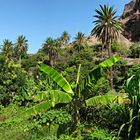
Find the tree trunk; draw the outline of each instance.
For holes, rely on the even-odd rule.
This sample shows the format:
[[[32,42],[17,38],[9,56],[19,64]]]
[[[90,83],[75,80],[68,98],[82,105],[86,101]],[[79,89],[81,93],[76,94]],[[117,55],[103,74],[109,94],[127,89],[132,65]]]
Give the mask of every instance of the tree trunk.
[[[101,51],[101,57],[103,60],[103,52],[104,44],[102,44]]]
[[[108,41],[108,54],[109,58],[112,56],[111,45],[110,41],[109,43]]]

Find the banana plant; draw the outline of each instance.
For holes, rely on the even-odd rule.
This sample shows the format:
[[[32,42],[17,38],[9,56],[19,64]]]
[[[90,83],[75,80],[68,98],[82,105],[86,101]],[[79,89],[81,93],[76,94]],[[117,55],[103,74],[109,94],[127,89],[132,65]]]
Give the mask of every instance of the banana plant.
[[[113,102],[117,99],[117,96],[111,95],[100,96],[96,96],[86,100],[84,100],[81,97],[81,93],[88,85],[91,81],[95,80],[95,81],[99,79],[102,75],[103,69],[108,68],[112,66],[121,59],[120,58],[119,56],[113,56],[113,57],[106,60],[95,66],[87,76],[87,77],[81,80],[80,79],[80,74],[81,64],[79,65],[76,82],[75,87],[73,90],[69,82],[59,73],[54,69],[51,67],[44,64],[40,64],[39,69],[49,77],[55,82],[58,84],[61,89],[62,90],[50,90],[42,92],[35,96],[32,97],[39,102],[39,103],[32,107],[28,109],[24,112],[23,111],[22,116],[28,116],[37,114],[41,112],[43,112],[53,107],[57,104],[62,103],[68,103],[72,106],[73,110],[72,112],[73,120],[75,121],[77,133],[80,137],[81,133],[79,128],[80,124],[80,115],[79,111],[81,107],[81,100],[83,100],[82,102],[84,105],[89,106],[106,105]]]
[[[39,101],[40,102],[36,105],[26,110],[22,115],[26,115],[28,116],[36,114],[47,110],[53,107],[57,104],[62,103],[70,103],[71,106],[72,104],[73,112],[73,120],[75,120],[75,123],[78,129],[80,125],[80,115],[79,111],[81,106],[81,100],[83,100],[81,97],[81,93],[88,85],[91,81],[95,80],[95,81],[101,78],[103,70],[111,67],[117,62],[121,59],[120,58],[119,56],[114,56],[102,62],[94,67],[88,75],[84,79],[80,80],[80,74],[81,64],[79,65],[76,82],[75,87],[73,90],[69,82],[59,73],[53,68],[44,64],[40,64],[39,69],[49,77],[55,82],[58,84],[61,89],[59,90],[53,90],[41,92],[39,95],[32,97],[35,99]],[[87,106],[96,106],[97,104],[100,105],[106,105],[110,103],[114,102],[117,97],[118,96],[112,95],[106,95],[104,96],[96,96],[86,100],[82,101],[83,104]],[[78,133],[80,134],[80,130]]]

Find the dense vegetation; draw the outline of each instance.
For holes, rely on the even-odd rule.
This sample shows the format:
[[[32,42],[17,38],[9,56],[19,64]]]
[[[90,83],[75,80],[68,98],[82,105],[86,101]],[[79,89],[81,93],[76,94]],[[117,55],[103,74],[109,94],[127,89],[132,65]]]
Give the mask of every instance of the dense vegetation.
[[[105,5],[96,10],[97,15],[96,16],[95,26],[91,32],[92,35],[94,35],[101,40],[102,43],[94,44],[94,42],[90,43],[89,38],[85,36],[81,31],[77,33],[73,42],[70,42],[70,35],[65,30],[60,37],[56,39],[49,37],[42,43],[42,48],[35,54],[28,54],[28,41],[25,36],[20,35],[14,43],[7,39],[3,41],[3,43],[0,54],[0,140],[7,140],[69,140],[116,140],[129,140],[138,139],[140,136],[140,116],[139,112],[140,106],[140,65],[138,64],[133,65],[126,62],[126,58],[138,59],[140,55],[140,43],[134,43],[128,48],[116,40],[122,30],[122,26],[115,16],[116,11],[112,8]]]

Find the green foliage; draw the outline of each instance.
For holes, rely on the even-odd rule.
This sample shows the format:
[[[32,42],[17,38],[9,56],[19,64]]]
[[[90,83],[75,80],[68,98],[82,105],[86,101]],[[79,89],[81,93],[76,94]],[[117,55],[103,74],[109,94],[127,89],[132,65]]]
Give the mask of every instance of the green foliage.
[[[103,106],[108,105],[112,103],[114,103],[117,98],[117,96],[113,95],[103,95],[105,96],[101,95],[103,96],[96,96],[86,100],[86,105],[89,106],[96,106],[97,107],[102,105]]]
[[[44,53],[48,55],[49,59],[49,61],[50,65],[54,65],[57,57],[58,57],[58,49],[60,46],[59,40],[55,39],[57,40],[54,40],[50,37],[48,37],[45,42],[44,42],[42,46],[44,47],[42,49]]]
[[[102,127],[106,125],[107,128],[110,129],[116,133],[119,131],[121,125],[129,120],[129,110],[128,106],[124,106],[123,104],[119,104],[115,103],[116,104],[112,104],[109,108],[105,110],[103,107],[103,110],[100,112],[102,112],[100,117],[104,119],[100,121],[101,123],[101,125]],[[123,130],[122,135],[125,136],[125,131],[124,132]],[[111,117],[114,116],[116,117]]]
[[[120,60],[120,57],[118,56],[113,56],[110,58],[105,60],[94,67],[89,73],[86,77],[87,78],[83,79],[81,86],[81,90],[82,90],[87,87],[89,83],[93,81],[96,81],[100,79],[102,74],[102,70],[105,69],[112,67],[114,64]]]
[[[3,107],[5,106],[0,105],[0,123],[3,122],[8,119],[13,117],[18,110],[19,109],[15,104],[11,104],[7,107]]]
[[[52,106],[53,108],[56,104],[63,103],[67,103],[71,102],[72,98],[70,95],[62,91],[56,90],[51,90],[49,94],[49,92],[46,92],[47,93],[46,95],[44,94],[45,92],[41,92],[43,93],[38,95],[40,96],[36,96],[32,97],[39,101],[41,102],[37,104],[32,107],[28,108],[26,111],[21,114],[21,117],[26,116],[34,115],[40,113],[38,112],[43,112],[51,108]],[[45,95],[47,98],[44,98]],[[41,99],[42,97],[43,101]],[[47,100],[44,100],[45,99]]]
[[[81,90],[82,91],[81,89],[85,89],[82,87],[86,86],[85,87],[89,84],[91,80],[95,79],[95,77],[99,76],[96,74],[96,70],[98,70],[98,68],[105,68],[110,67],[115,63],[118,61],[119,61],[120,57],[116,56],[113,56],[113,57],[102,62],[93,69],[89,74],[83,81],[82,85],[81,85],[80,86],[79,80],[80,69],[79,68],[78,75],[78,81],[76,83],[76,89],[75,89],[78,93],[75,93],[75,97],[76,97],[80,98],[81,94],[80,96],[81,93],[79,93],[79,88],[81,86],[80,91]],[[66,93],[71,93],[73,94],[73,92],[70,85],[62,75],[61,75],[55,70],[51,67],[48,66],[44,64],[41,64],[40,66],[40,70],[42,71],[52,78]],[[51,98],[52,99],[48,101],[48,100],[37,105],[30,110],[29,108],[28,112],[32,111],[34,112],[39,111],[42,107],[43,111],[46,107],[46,109],[50,108],[50,107],[55,105],[57,103],[65,103],[64,101],[68,102],[65,100],[68,99],[70,102],[71,100],[70,95],[69,97],[68,95],[64,93],[63,95],[62,93],[64,92],[58,91],[54,92],[55,91],[51,92],[52,93],[55,93],[53,94],[52,94]],[[57,94],[60,92],[61,95]],[[62,100],[60,100],[60,98],[61,96]],[[98,73],[100,73],[99,70]],[[64,98],[66,97],[67,95],[67,98]],[[59,98],[57,97],[58,96],[59,96]],[[83,84],[84,82],[84,86]]]
[[[38,52],[37,54],[29,54],[23,59],[21,59],[21,64],[23,68],[27,71],[28,71],[29,74],[34,76],[35,77],[36,77],[38,73],[36,72],[38,72],[38,68],[37,67],[39,62],[43,62],[49,58],[42,52]]]
[[[41,72],[42,71],[52,78],[62,89],[68,93],[73,94],[73,92],[69,84],[64,77],[63,78],[61,74],[60,74],[52,68],[44,64],[41,64],[40,67]]]
[[[69,135],[64,134],[60,136],[59,140],[80,140],[78,139],[82,140],[83,138],[82,137],[80,138],[78,137],[76,138]]]
[[[109,134],[106,130],[96,127],[94,127],[93,130],[89,136],[89,139],[93,139],[104,140],[112,140],[113,138],[112,134]],[[115,138],[114,137],[114,139],[115,139]]]
[[[111,58],[104,61],[99,64],[99,67],[106,68],[112,67],[114,64],[120,60],[120,57],[117,55],[112,56]]]
[[[101,40],[102,44],[93,46],[94,45],[89,46],[87,39],[82,32],[78,32],[74,42],[68,44],[70,38],[69,34],[65,31],[60,38],[54,39],[48,37],[39,51],[35,54],[27,54],[28,45],[25,36],[19,36],[15,44],[8,40],[4,40],[0,55],[0,140],[7,140],[11,139],[16,140],[79,140],[90,140],[94,139],[105,140],[120,139],[113,136],[118,134],[125,139],[133,139],[140,136],[140,108],[139,110],[140,102],[140,78],[139,65],[134,66],[129,69],[129,73],[128,74],[124,62],[121,62],[113,67],[115,79],[115,89],[124,91],[123,84],[126,78],[126,75],[131,76],[127,81],[126,86],[126,93],[122,95],[118,93],[110,91],[109,82],[107,78],[108,72],[108,68],[112,67],[116,62],[120,61],[120,56],[115,56],[111,57],[111,46],[114,53],[125,57],[129,55],[129,50],[122,44],[114,41],[118,36],[121,30],[121,24],[115,16],[116,12],[113,7],[105,5],[96,10],[97,15],[96,16],[95,27],[92,31],[93,34]],[[138,58],[140,53],[140,46],[138,42],[130,47],[131,52],[130,56],[134,58]],[[100,57],[99,52],[103,51],[104,48],[108,48],[109,56],[111,58],[104,61]],[[123,65],[124,71],[122,72],[122,67]],[[125,99],[119,96],[125,96]],[[107,55],[105,51],[103,55]]]
[[[140,103],[140,72],[139,69],[136,73],[129,78],[127,79],[126,86],[126,91],[131,102],[130,105],[130,121],[129,121],[130,123],[128,131],[128,138],[132,139],[135,138],[135,137],[140,135],[140,128],[139,124],[140,116],[139,112],[140,108],[139,109]]]
[[[0,106],[0,139],[5,140],[11,139],[11,136],[13,140],[22,139],[29,140],[36,139],[40,140],[44,139],[57,139],[57,138],[54,134],[57,132],[59,127],[61,128],[61,133],[64,132],[66,127],[65,127],[70,121],[71,123],[71,115],[64,109],[57,109],[51,110],[30,118],[31,119],[25,119],[15,117],[19,114],[19,113],[24,111],[25,109],[26,108],[15,106],[17,105],[12,104],[5,108],[2,106]]]
[[[60,125],[69,123],[71,120],[72,119],[70,114],[67,114],[69,113],[65,110],[61,109],[52,109],[54,110],[50,110],[46,112],[41,115],[36,117],[37,118],[33,120],[38,122],[37,123],[42,125],[42,124],[50,126],[48,125],[51,125],[52,123],[54,124],[58,124]]]
[[[126,60],[121,59],[118,63],[113,66],[114,73],[113,71],[114,77],[113,81],[114,83],[114,87],[117,92],[119,92],[124,91],[125,83],[126,79],[127,81],[128,71],[128,67],[126,67],[127,63]]]
[[[78,32],[76,35],[75,39],[74,48],[74,49],[78,51],[78,53],[82,50],[84,49],[85,45],[85,36],[82,32]]]
[[[26,116],[28,117],[31,115],[40,115],[41,111],[42,113],[44,112],[57,104],[64,103],[70,103],[73,109],[72,110],[74,111],[71,111],[73,118],[73,122],[75,122],[76,130],[75,129],[76,135],[77,133],[80,138],[80,128],[79,130],[80,122],[80,116],[79,112],[83,105],[81,107],[81,99],[84,103],[85,102],[84,99],[81,98],[80,83],[81,83],[80,76],[80,72],[81,65],[79,65],[77,77],[75,87],[75,92],[74,97],[73,94],[73,92],[70,85],[63,76],[56,71],[56,70],[51,67],[44,64],[41,64],[40,66],[40,70],[44,72],[46,74],[60,86],[65,92],[62,91],[58,89],[59,90],[53,90],[51,89],[45,92],[38,92],[40,93],[36,96],[35,94],[33,97],[37,102],[35,105],[22,112],[18,117],[26,118]],[[102,62],[93,69],[94,70],[92,71],[97,70],[98,73],[102,71],[98,71],[99,67],[101,69],[110,67],[111,66],[118,61],[119,61],[120,58],[116,56],[113,56],[113,57],[109,59]],[[58,130],[58,125],[55,127],[52,126],[55,124],[56,124],[56,122],[53,118],[53,115],[51,114],[52,115],[48,115],[52,118],[49,118],[53,121],[50,126],[49,130],[51,130],[52,131],[52,135],[56,135]],[[91,77],[94,79],[96,78],[94,77],[101,78],[99,77],[101,76],[97,77],[94,72],[93,75],[89,75],[92,76],[87,79],[90,81],[86,81],[86,84],[90,83]],[[47,118],[48,116],[45,116],[41,122],[41,124],[43,123],[42,122],[46,123],[47,122]],[[103,100],[101,100],[101,103],[103,103]],[[73,99],[70,97],[73,96]],[[38,126],[43,126],[41,125],[37,125]],[[54,114],[55,114],[54,112],[52,113]]]
[[[136,75],[132,75],[127,81],[126,86],[126,91],[128,92],[128,96],[131,100],[131,104],[132,108],[137,108],[138,107],[140,103],[139,104],[140,96],[140,71],[138,71],[134,74]]]
[[[74,80],[75,78],[76,80],[76,75],[77,69],[75,65],[71,66],[73,67],[67,67],[62,73],[63,76],[67,78],[67,79],[71,84]]]
[[[130,56],[133,58],[139,58],[140,54],[140,43],[134,43],[131,47],[130,45],[130,49],[131,53]]]
[[[3,55],[5,59],[5,63],[8,63],[12,60],[14,51],[13,50],[13,43],[7,39],[6,38],[3,42],[2,49],[2,55]]]
[[[17,40],[14,47],[14,52],[15,54],[14,55],[19,63],[21,63],[21,58],[25,57],[27,53],[28,47],[28,42],[27,44],[28,40],[26,40],[26,37],[22,35],[20,36],[18,36]]]
[[[1,82],[0,89],[0,98],[1,102],[5,105],[9,104],[13,99],[13,96],[17,95],[21,95],[22,93],[26,92],[27,84],[26,84],[28,80],[28,78],[26,72],[17,64],[15,64],[11,62],[7,65],[0,65],[0,84]]]
[[[130,52],[129,48],[125,46],[126,45],[120,42],[114,41],[112,44],[112,50],[113,52],[117,52],[121,55],[125,56],[125,57],[129,56]]]
[[[132,67],[128,69],[128,75],[131,76],[135,74],[136,72],[140,70],[140,64],[136,64],[138,65],[133,65]]]
[[[102,77],[99,79],[95,82],[96,81],[91,81],[88,85],[87,87],[82,93],[85,99],[87,99],[91,97],[100,95],[104,95],[110,90],[109,81],[104,77]],[[88,95],[86,94],[84,93],[88,93]]]

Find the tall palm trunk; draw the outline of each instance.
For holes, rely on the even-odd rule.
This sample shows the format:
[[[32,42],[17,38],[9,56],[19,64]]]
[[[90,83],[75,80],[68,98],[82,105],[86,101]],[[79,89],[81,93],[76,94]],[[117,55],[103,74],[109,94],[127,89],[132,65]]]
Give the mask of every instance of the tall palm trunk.
[[[49,61],[51,66],[55,65],[54,64],[53,58],[51,54],[49,56]]]
[[[101,57],[103,60],[103,55],[104,43],[103,43],[101,47]]]
[[[19,62],[21,68],[21,59],[22,59],[20,54],[19,58],[18,62]]]
[[[109,40],[108,45],[108,55],[110,59],[112,55],[111,46],[111,42]]]

